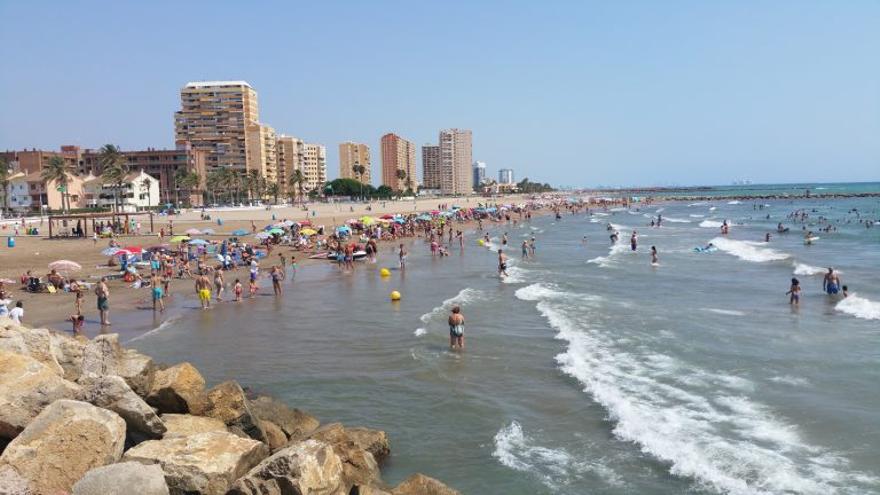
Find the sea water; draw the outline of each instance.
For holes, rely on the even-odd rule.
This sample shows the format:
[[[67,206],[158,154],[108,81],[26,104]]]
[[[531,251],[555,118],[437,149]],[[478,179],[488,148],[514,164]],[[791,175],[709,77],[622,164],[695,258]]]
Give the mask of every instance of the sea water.
[[[393,454],[383,474],[392,483],[418,471],[441,479],[468,494],[763,494],[880,494],[880,225],[868,230],[850,210],[857,208],[863,217],[880,218],[877,198],[676,203],[623,210],[539,218],[516,226],[492,224],[490,249],[476,246],[481,233],[468,232],[464,251],[454,244],[450,257],[433,258],[423,240],[412,241],[406,270],[397,270],[394,254],[387,248],[376,265],[360,263],[351,275],[330,264],[304,269],[285,283],[285,297],[276,299],[265,281],[263,295],[240,303],[225,303],[201,312],[194,298],[177,296],[164,322],[135,318],[122,339],[165,362],[192,361],[212,384],[232,378],[256,391],[272,394],[323,419],[382,429],[389,433]],[[815,245],[803,245],[801,228],[784,217],[798,207],[840,221],[837,233],[823,233]],[[466,320],[466,351],[449,351],[446,319],[452,305],[460,305]],[[851,292],[846,301],[821,294],[822,272],[834,265]],[[502,282],[495,271],[502,233],[510,238],[511,276]],[[790,308],[786,294],[791,276],[799,278],[803,289],[800,307]],[[520,260],[520,243],[534,234],[538,251],[534,260]],[[620,231],[621,243],[612,246],[605,226],[609,222]],[[660,229],[646,225],[661,207],[666,220]],[[697,254],[692,249],[712,241],[719,250]],[[639,232],[638,250],[631,252],[628,239],[633,229]],[[659,248],[659,267],[650,264],[650,245]],[[775,234],[780,221],[793,228],[789,234]],[[724,237],[718,227],[726,219],[733,227]],[[388,301],[392,289],[403,293],[401,302]],[[382,266],[392,267],[392,277],[379,277]]]

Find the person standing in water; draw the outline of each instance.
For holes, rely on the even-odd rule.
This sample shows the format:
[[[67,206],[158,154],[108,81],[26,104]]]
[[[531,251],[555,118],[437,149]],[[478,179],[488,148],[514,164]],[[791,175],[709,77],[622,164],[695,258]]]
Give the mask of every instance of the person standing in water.
[[[523,240],[521,248],[522,250],[522,259],[528,259],[529,255],[529,249],[528,242],[527,240]]]
[[[201,306],[203,310],[209,309],[211,296],[211,283],[206,275],[200,275],[196,278],[195,285],[195,290],[201,303]]]
[[[498,266],[499,276],[502,278],[509,276],[506,271],[507,265],[507,255],[503,254],[503,249],[498,249]]]
[[[655,246],[651,246],[651,261],[652,265],[658,265],[659,261],[658,252]]]
[[[97,306],[100,316],[100,324],[106,326],[111,325],[109,318],[109,308],[110,310],[109,301],[110,292],[106,283],[107,279],[106,277],[102,277],[95,288],[95,293],[97,297]]]
[[[402,242],[399,246],[398,254],[399,258],[399,265],[402,270],[403,268],[404,270],[406,261],[407,253],[406,251],[403,243]]]
[[[279,296],[283,295],[283,289],[281,283],[284,277],[284,272],[281,267],[276,265],[272,269],[270,274],[273,286],[273,289],[275,296]]]
[[[153,311],[155,312],[158,306],[160,312],[164,312],[165,308],[163,297],[164,297],[161,278],[156,270],[151,273],[150,281],[152,296]]]
[[[790,295],[790,305],[799,306],[799,299],[801,290],[798,278],[792,278],[791,283],[790,290],[785,294]]]
[[[636,252],[637,248],[637,244],[638,240],[637,231],[633,230],[630,241],[631,243],[631,250]]]
[[[823,291],[830,295],[835,295],[839,293],[841,285],[840,277],[835,273],[833,268],[829,267],[827,272],[824,277],[823,282]]]
[[[222,273],[222,268],[214,271],[214,277],[213,281],[216,295],[216,301],[221,303],[222,299],[222,293],[224,290],[224,286],[225,284]]]
[[[464,326],[465,320],[462,314],[459,306],[454,306],[451,311],[448,321],[450,332],[450,348],[464,350]]]

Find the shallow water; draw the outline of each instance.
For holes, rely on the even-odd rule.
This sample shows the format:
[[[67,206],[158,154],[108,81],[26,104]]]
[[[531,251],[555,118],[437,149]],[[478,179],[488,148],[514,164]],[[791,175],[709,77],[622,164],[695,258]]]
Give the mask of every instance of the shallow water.
[[[504,228],[510,233],[512,257],[518,258],[522,238],[537,236],[537,260],[514,262],[506,284],[495,275],[496,252],[476,246],[477,233],[470,233],[463,254],[454,246],[450,258],[431,258],[426,244],[414,242],[406,272],[395,269],[387,280],[378,276],[380,266],[393,266],[394,254],[385,252],[377,265],[360,264],[354,274],[341,274],[331,265],[300,271],[281,300],[267,295],[201,312],[195,300],[176,301],[164,326],[143,313],[133,316],[122,339],[165,362],[192,361],[213,384],[229,378],[277,396],[322,418],[387,430],[394,454],[384,473],[394,483],[416,470],[437,477],[468,494],[779,493],[880,493],[880,393],[880,287],[880,228],[847,223],[812,246],[804,246],[800,232],[775,236],[768,246],[760,242],[785,214],[798,207],[818,208],[828,217],[845,219],[852,206],[878,219],[877,199],[825,201],[770,201],[764,210],[754,211],[751,202],[663,205],[664,228],[645,227],[657,207],[598,215],[535,218],[530,225],[491,228],[495,249]],[[467,351],[450,353],[445,319],[452,304],[460,304],[467,319]],[[821,294],[821,267],[834,264],[854,295],[842,303]],[[784,294],[793,275],[805,287],[800,309],[791,309]],[[605,222],[620,228],[622,247],[610,247]],[[734,223],[730,235],[722,239],[714,223],[727,219]],[[641,234],[638,252],[630,252],[628,238],[633,227]],[[712,239],[720,249],[712,254],[692,252]],[[660,266],[650,266],[649,246],[660,249]],[[388,302],[392,289],[403,293],[401,303]]]

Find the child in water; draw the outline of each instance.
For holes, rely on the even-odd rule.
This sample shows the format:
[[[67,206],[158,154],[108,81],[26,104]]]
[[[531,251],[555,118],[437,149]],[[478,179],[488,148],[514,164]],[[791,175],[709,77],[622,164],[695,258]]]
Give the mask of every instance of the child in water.
[[[234,288],[233,287],[234,295],[234,299],[237,303],[238,302],[242,301],[242,297],[243,289],[242,285],[239,279],[235,279]]]
[[[790,295],[790,304],[795,305],[799,305],[799,298],[801,290],[798,279],[792,277],[791,281],[791,285],[790,290],[785,294]]]

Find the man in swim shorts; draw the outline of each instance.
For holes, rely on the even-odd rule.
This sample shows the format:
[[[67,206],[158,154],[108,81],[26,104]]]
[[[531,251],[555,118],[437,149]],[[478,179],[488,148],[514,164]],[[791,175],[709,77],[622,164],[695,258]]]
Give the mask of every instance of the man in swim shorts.
[[[498,266],[499,276],[502,278],[509,276],[506,271],[507,265],[507,255],[503,253],[503,249],[498,249]]]
[[[211,296],[211,285],[207,275],[201,275],[196,278],[195,289],[201,303],[201,306],[203,310],[209,309]]]
[[[451,310],[451,314],[448,319],[450,331],[450,348],[453,349],[457,348],[463,351],[464,345],[464,332],[463,327],[465,320],[462,314],[459,306],[454,306]]]
[[[150,282],[152,295],[153,311],[155,312],[158,306],[161,312],[164,312],[165,308],[163,297],[162,281],[157,272],[153,271],[150,278]]]
[[[109,316],[109,289],[106,284],[107,278],[103,276],[95,288],[95,293],[97,297],[97,308],[99,312],[101,325],[110,325]]]
[[[840,277],[835,273],[833,268],[829,267],[827,272],[824,277],[823,284],[823,291],[830,295],[835,295],[839,293],[841,285]]]

